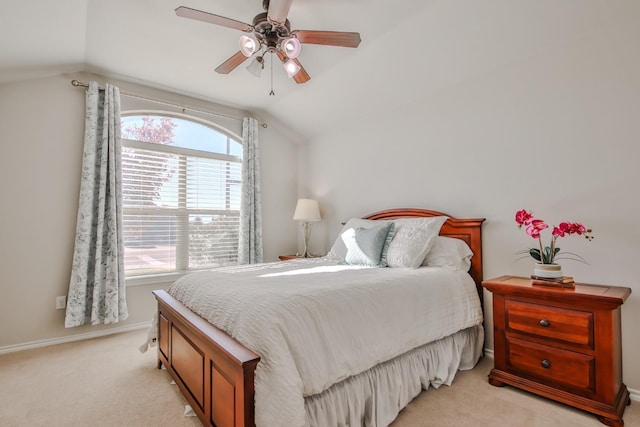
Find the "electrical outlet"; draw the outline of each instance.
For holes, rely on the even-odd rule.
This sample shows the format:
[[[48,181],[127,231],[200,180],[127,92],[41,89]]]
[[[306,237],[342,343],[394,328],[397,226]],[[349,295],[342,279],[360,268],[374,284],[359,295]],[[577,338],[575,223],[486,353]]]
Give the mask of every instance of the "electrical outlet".
[[[65,309],[66,307],[66,296],[57,296],[56,299],[56,309]]]

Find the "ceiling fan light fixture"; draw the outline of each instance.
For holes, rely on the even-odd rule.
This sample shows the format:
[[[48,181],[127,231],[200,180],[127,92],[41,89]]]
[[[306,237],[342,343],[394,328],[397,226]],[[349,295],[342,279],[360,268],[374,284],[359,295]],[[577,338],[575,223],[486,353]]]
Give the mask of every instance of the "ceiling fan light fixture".
[[[289,37],[284,39],[281,44],[281,48],[285,54],[288,58],[293,59],[297,58],[300,53],[301,49],[301,43],[297,38],[293,37]]]
[[[362,40],[359,33],[353,32],[310,30],[291,30],[291,23],[287,16],[293,0],[263,0],[263,7],[264,11],[256,15],[251,24],[222,16],[182,6],[175,9],[177,16],[204,22],[241,31],[243,35],[238,38],[240,50],[217,67],[215,71],[220,74],[228,74],[254,55],[263,59],[266,52],[271,54],[270,72],[273,80],[273,56],[283,63],[288,76],[298,84],[304,83],[310,80],[310,76],[298,60],[302,44],[308,44],[357,48]],[[263,61],[252,62],[247,68],[253,75],[259,76],[264,66]]]
[[[251,57],[254,53],[258,51],[260,47],[260,43],[256,37],[252,32],[248,34],[243,34],[239,40],[240,50],[245,57]]]
[[[301,67],[297,62],[292,59],[290,59],[283,63],[283,65],[285,70],[289,78],[293,78],[301,69]]]

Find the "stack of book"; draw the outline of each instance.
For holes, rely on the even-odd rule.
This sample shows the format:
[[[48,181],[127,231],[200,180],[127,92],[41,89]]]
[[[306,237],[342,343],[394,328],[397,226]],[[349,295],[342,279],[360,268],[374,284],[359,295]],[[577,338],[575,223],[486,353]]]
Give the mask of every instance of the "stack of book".
[[[533,275],[531,276],[532,284],[535,285],[552,286],[566,288],[575,288],[575,283],[572,276],[564,276],[556,278],[550,278]]]

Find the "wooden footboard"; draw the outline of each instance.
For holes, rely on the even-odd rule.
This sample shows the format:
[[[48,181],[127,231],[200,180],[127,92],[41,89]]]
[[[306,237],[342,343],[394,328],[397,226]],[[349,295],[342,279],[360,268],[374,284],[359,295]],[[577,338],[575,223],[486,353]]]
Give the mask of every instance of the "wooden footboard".
[[[260,359],[258,355],[240,344],[225,333],[194,313],[163,290],[153,291],[158,303],[158,368],[164,365],[203,424],[218,427],[227,427],[254,426],[254,371]]]

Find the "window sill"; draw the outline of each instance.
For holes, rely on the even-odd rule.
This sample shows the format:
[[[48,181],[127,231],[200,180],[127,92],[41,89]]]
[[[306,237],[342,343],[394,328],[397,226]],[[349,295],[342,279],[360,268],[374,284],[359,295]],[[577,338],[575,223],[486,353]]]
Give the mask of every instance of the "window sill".
[[[186,272],[182,272],[178,273],[172,273],[141,276],[126,278],[125,283],[127,287],[136,286],[146,285],[151,284],[157,284],[172,283],[176,280],[187,274]]]

